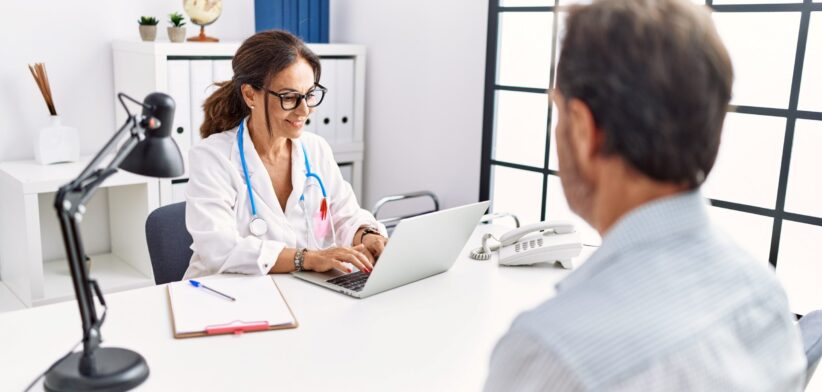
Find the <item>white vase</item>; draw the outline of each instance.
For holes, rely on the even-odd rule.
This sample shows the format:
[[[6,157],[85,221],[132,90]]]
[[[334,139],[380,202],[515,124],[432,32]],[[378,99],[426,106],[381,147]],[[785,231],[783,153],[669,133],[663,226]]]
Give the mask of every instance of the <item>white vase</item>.
[[[46,165],[61,162],[73,162],[79,160],[79,134],[76,128],[61,125],[60,116],[51,116],[50,125],[39,130],[34,143],[34,150],[35,160],[42,165]]]

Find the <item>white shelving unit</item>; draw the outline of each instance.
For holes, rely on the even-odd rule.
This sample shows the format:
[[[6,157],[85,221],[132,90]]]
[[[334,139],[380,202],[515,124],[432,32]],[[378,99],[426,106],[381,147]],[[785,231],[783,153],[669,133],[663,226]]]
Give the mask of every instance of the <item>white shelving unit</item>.
[[[186,149],[199,141],[199,129],[203,119],[202,104],[214,90],[213,83],[230,79],[232,75],[231,60],[241,43],[237,42],[203,43],[182,43],[127,41],[115,41],[113,45],[114,83],[115,93],[122,92],[139,99],[152,92],[159,91],[167,93],[173,97],[177,105],[172,133],[187,160]],[[321,83],[329,89],[325,99],[306,124],[306,130],[323,136],[330,144],[344,175],[351,184],[358,199],[362,194],[362,170],[364,154],[364,104],[366,51],[364,46],[348,44],[308,44],[321,59],[323,69]],[[181,200],[187,178],[185,174],[179,178],[160,181],[159,189],[161,206]],[[124,113],[118,112],[117,123],[124,121]]]
[[[0,235],[0,279],[24,306],[36,306],[75,298],[63,247],[62,237],[53,203],[56,190],[62,185],[75,178],[90,161],[89,156],[79,162],[44,166],[32,161],[0,162]],[[90,275],[98,280],[105,293],[153,285],[154,281],[145,236],[145,219],[151,211],[159,206],[158,180],[121,171],[106,180],[88,204],[87,218],[94,216],[108,219],[85,219],[81,224],[81,235],[91,262]],[[89,247],[89,243],[100,243],[101,238],[106,241],[103,245]],[[92,211],[96,208],[107,211]]]
[[[16,310],[24,309],[25,305],[18,299],[16,295],[8,289],[6,285],[0,282],[0,313]]]

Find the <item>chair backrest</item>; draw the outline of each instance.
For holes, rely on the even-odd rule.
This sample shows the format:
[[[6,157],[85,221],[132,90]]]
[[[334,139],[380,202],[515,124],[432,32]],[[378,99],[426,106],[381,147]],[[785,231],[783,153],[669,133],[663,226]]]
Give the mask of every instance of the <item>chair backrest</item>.
[[[519,218],[515,214],[506,212],[494,212],[496,213],[486,214],[481,218],[480,223],[492,223],[494,220],[508,217],[512,219],[515,223],[515,227],[518,228],[521,226]]]
[[[393,228],[403,219],[414,217],[432,212],[439,211],[439,199],[432,191],[419,191],[402,194],[387,196],[378,200],[371,212],[377,220],[385,226],[390,236],[393,231]],[[380,210],[387,204],[389,204],[404,200],[413,199],[415,198],[429,198],[433,203],[433,209],[411,213],[406,215],[384,218],[386,217],[380,218],[379,215]]]
[[[815,310],[802,317],[798,322],[799,327],[801,331],[807,362],[806,379],[806,383],[810,380],[822,356],[822,310]]]
[[[190,248],[193,240],[186,228],[185,221],[185,213],[186,205],[184,201],[158,208],[151,212],[146,221],[146,238],[156,285],[181,280],[189,264],[193,252]]]

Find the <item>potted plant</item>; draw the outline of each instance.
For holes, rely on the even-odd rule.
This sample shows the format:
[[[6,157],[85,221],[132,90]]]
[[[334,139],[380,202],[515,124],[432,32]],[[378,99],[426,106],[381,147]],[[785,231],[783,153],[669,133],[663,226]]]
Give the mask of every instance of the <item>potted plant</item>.
[[[154,17],[142,16],[138,21],[140,34],[143,41],[154,41],[156,37],[156,25],[160,22]]]
[[[169,15],[169,22],[172,26],[167,27],[167,31],[170,42],[184,42],[186,34],[185,23],[183,15],[178,12],[174,12]]]

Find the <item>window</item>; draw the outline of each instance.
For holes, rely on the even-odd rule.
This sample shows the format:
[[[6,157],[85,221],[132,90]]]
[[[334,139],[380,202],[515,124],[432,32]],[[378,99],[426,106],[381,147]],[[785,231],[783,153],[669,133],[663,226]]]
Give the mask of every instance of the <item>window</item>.
[[[822,308],[822,294],[816,288],[822,279],[822,248],[814,244],[822,244],[822,2],[808,0],[707,0],[718,31],[732,58],[736,77],[730,111],[726,119],[717,163],[702,190],[711,203],[710,216],[732,238],[754,256],[775,266],[777,276],[786,288],[794,312],[801,313]],[[547,219],[572,219],[578,221],[585,243],[599,243],[599,235],[568,209],[560,184],[553,130],[556,123],[555,108],[548,105],[545,88],[554,85],[565,14],[560,6],[589,2],[585,0],[490,0],[480,198],[492,200],[493,211],[516,213],[525,224]]]

